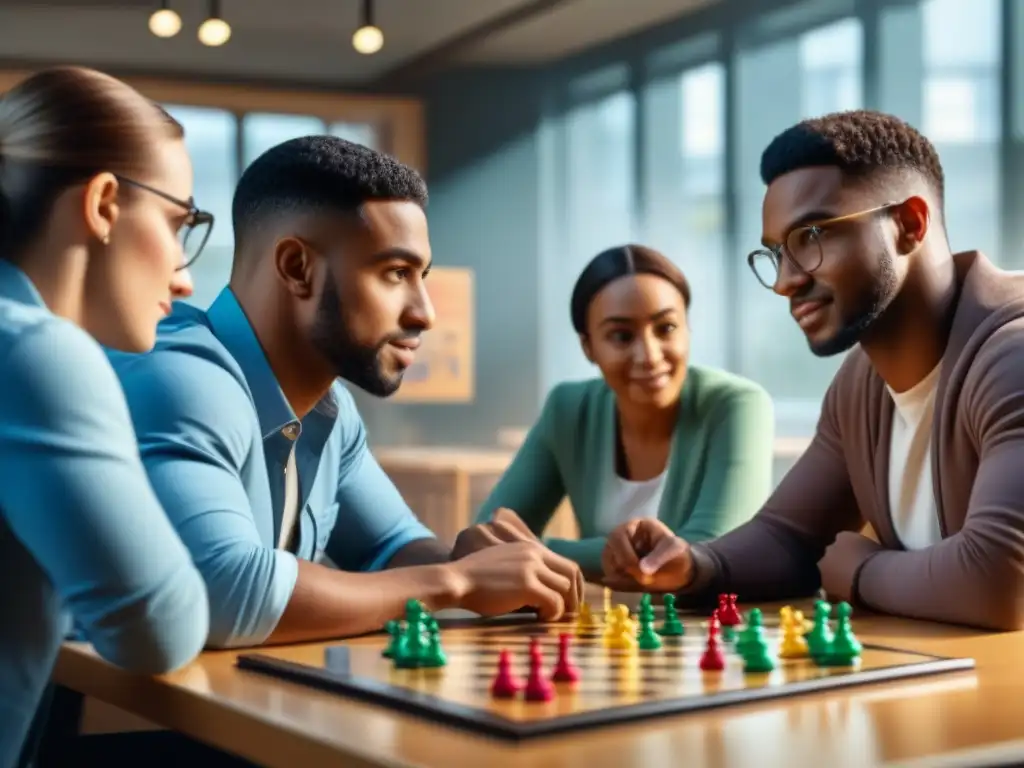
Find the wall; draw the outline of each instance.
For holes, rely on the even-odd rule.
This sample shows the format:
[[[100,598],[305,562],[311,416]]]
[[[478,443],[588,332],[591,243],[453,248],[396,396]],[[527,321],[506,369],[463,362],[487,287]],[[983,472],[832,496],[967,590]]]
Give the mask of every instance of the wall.
[[[476,281],[476,392],[474,403],[459,405],[417,405],[377,400],[357,391],[356,396],[374,445],[493,445],[501,428],[529,425],[537,414],[540,394],[539,321],[539,281],[542,210],[539,127],[542,111],[542,89],[539,76],[524,70],[476,70],[446,74],[421,92],[426,104],[428,175],[430,190],[429,218],[435,264],[473,268]]]

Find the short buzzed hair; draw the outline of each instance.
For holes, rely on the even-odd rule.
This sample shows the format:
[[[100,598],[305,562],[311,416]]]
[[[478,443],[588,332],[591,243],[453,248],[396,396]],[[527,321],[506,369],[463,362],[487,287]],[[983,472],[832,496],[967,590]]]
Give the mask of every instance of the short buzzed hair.
[[[243,247],[263,222],[281,214],[314,212],[330,210],[357,215],[365,203],[378,200],[410,201],[425,209],[428,197],[426,185],[419,173],[382,152],[333,136],[317,135],[296,138],[277,145],[263,153],[246,168],[236,188],[232,208],[232,221],[236,244]]]
[[[853,178],[868,178],[877,174],[911,172],[920,175],[931,188],[941,209],[944,199],[944,174],[937,151],[929,140],[909,124],[892,115],[868,110],[856,110],[829,114],[800,122],[779,134],[762,154],[760,171],[763,182],[768,185],[781,176],[795,170],[816,166],[834,166]]]

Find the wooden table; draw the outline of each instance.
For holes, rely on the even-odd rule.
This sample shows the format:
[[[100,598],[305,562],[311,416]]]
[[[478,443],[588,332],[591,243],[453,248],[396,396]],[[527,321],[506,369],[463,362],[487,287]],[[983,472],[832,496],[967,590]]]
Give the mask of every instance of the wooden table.
[[[107,666],[86,646],[71,643],[63,649],[55,673],[57,682],[159,724],[274,768],[333,766],[455,768],[478,766],[509,768],[527,758],[538,768],[677,768],[681,766],[827,766],[833,768],[874,765],[927,766],[992,765],[1005,758],[1024,760],[1024,632],[987,634],[959,628],[862,615],[854,620],[860,640],[943,654],[976,658],[976,671],[843,690],[659,719],[513,745],[448,729],[429,722],[233,668],[236,652],[208,652],[183,671],[157,678],[136,677]],[[264,649],[267,653],[295,656],[322,654],[322,644]]]

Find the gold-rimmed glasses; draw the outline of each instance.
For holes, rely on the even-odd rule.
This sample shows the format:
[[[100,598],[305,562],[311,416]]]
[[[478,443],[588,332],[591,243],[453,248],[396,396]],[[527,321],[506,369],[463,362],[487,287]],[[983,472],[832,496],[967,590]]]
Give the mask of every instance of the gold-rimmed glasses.
[[[781,245],[763,248],[752,251],[747,258],[748,264],[760,283],[768,289],[773,289],[776,282],[784,255],[797,270],[809,275],[819,268],[824,260],[825,254],[821,239],[824,230],[838,224],[881,212],[892,208],[900,204],[891,202],[879,206],[798,226],[789,231]]]

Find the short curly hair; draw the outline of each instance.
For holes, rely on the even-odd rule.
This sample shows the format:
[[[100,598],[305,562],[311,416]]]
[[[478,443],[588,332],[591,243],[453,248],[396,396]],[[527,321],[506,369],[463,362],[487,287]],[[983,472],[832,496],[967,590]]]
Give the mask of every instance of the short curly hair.
[[[333,136],[316,135],[297,138],[278,144],[262,154],[245,169],[237,185],[232,204],[232,221],[236,242],[243,244],[263,220],[285,212],[309,212],[332,210],[356,214],[365,203],[374,200],[392,200],[411,201],[425,208],[428,199],[426,183],[415,170],[376,150]]]
[[[870,110],[856,110],[829,114],[797,123],[776,136],[762,154],[760,168],[761,177],[766,185],[785,174],[803,168],[825,165],[838,167],[843,173],[855,178],[866,178],[889,172],[912,172],[922,176],[932,189],[941,208],[944,196],[944,174],[937,151],[929,140],[909,124],[892,115]]]

